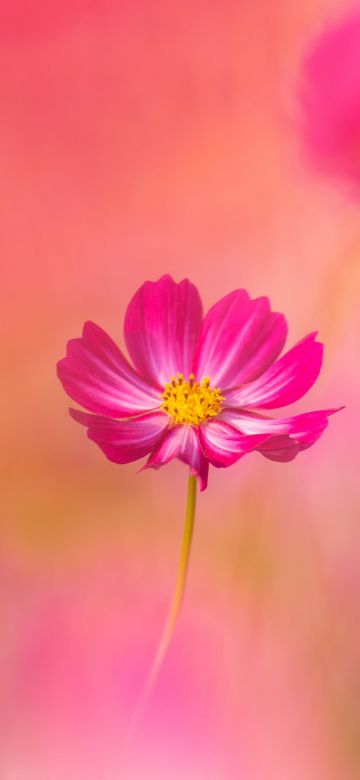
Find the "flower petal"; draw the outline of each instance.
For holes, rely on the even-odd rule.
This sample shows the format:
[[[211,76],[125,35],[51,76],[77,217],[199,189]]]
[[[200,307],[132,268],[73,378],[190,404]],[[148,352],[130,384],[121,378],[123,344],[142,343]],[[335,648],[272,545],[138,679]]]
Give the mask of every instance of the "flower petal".
[[[152,387],[137,374],[108,335],[98,326],[90,321],[84,324],[82,337],[68,342],[66,357],[57,363],[57,374],[65,390],[72,399],[90,411],[116,417],[137,415],[160,406],[161,400],[160,390]]]
[[[212,386],[219,386],[222,390],[233,387],[256,378],[276,360],[284,345],[287,333],[287,325],[283,315],[271,312],[268,298],[250,299],[245,290],[236,290],[215,303],[204,318],[197,352],[194,363],[194,374],[200,381],[203,377],[210,376]]]
[[[157,384],[166,384],[172,376],[180,372],[187,377],[192,369],[193,356],[199,333],[202,317],[202,304],[197,288],[186,279],[177,284],[169,275],[165,275],[156,282],[146,282],[135,294],[127,308],[124,325],[124,331],[127,348],[135,366],[145,378]]]
[[[321,410],[279,419],[269,418],[252,413],[238,412],[236,410],[224,409],[220,416],[222,420],[235,427],[241,434],[249,436],[260,434],[269,434],[266,442],[256,447],[262,454],[271,459],[285,461],[291,460],[301,451],[313,445],[319,438],[328,424],[328,417],[340,409]]]
[[[219,468],[227,467],[235,463],[238,459],[258,446],[268,438],[269,434],[252,435],[248,436],[242,434],[232,426],[227,423],[222,421],[217,418],[204,423],[200,427],[200,441],[205,454],[211,464]]]
[[[278,462],[288,462],[293,460],[299,452],[300,448],[298,444],[288,435],[276,435],[269,438],[262,444],[257,449],[262,455],[271,460]]]
[[[261,375],[258,379],[239,389],[229,393],[226,398],[226,404],[230,406],[267,409],[285,406],[296,401],[304,395],[314,383],[319,374],[322,362],[323,346],[320,342],[315,341],[316,333],[311,333],[299,342]]]
[[[121,464],[137,460],[148,454],[161,438],[169,423],[169,419],[167,415],[161,412],[156,412],[140,416],[131,420],[121,421],[95,415],[88,414],[71,408],[70,413],[75,420],[88,428],[88,437],[98,445],[110,461]]]
[[[208,471],[209,465],[202,450],[199,439],[198,429],[192,426],[177,425],[170,428],[150,456],[144,467],[145,468],[151,467],[157,469],[174,458],[177,458],[189,465],[193,475],[199,478],[201,492],[207,487]]]

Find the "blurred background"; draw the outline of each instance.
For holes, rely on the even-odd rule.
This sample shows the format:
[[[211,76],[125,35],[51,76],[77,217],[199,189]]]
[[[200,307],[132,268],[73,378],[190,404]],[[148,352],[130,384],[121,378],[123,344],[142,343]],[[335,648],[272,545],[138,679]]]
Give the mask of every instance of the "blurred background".
[[[0,88],[2,382],[0,596],[2,635],[0,647],[0,780],[184,780],[354,780],[360,771],[359,500],[359,309],[360,203],[345,182],[331,181],[312,164],[302,141],[298,86],[302,60],[312,40],[346,11],[347,5],[330,0],[200,1],[81,0],[1,2]],[[316,446],[288,464],[271,463],[254,452],[229,470],[211,470],[208,490],[200,496],[186,601],[169,653],[123,761],[122,752],[129,719],[156,648],[171,597],[182,532],[187,471],[178,461],[157,472],[136,473],[139,464],[111,465],[67,414],[69,403],[55,375],[55,362],[64,355],[67,339],[80,335],[84,320],[93,319],[123,346],[122,321],[127,302],[139,285],[169,271],[177,281],[187,276],[198,285],[206,307],[233,288],[245,287],[252,296],[269,295],[273,309],[286,313],[289,326],[289,345],[316,328],[326,347],[322,375],[310,394],[295,406],[297,411],[345,405]]]

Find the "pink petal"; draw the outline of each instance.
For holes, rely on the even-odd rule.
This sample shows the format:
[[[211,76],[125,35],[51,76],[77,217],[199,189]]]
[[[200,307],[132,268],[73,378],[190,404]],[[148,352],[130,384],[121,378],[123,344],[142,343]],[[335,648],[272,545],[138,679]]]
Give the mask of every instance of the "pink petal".
[[[268,438],[269,434],[252,435],[250,436],[240,434],[235,428],[219,419],[214,419],[204,423],[200,427],[200,441],[205,454],[211,464],[219,468],[224,467],[228,467],[234,463],[241,457],[255,448]]]
[[[88,428],[88,437],[98,445],[110,461],[121,464],[137,460],[148,454],[161,438],[169,423],[169,417],[161,412],[146,414],[127,421],[120,421],[86,413],[70,408],[70,415],[77,421]]]
[[[68,342],[66,357],[57,363],[57,374],[65,390],[72,399],[90,411],[116,417],[137,415],[143,412],[159,407],[161,403],[161,391],[151,386],[137,374],[108,335],[98,326],[88,321],[84,326],[82,337]]]
[[[260,453],[269,459],[278,462],[288,462],[294,460],[300,449],[299,445],[290,436],[284,435],[275,435],[277,436],[272,436],[257,448]]]
[[[208,471],[209,464],[204,455],[200,443],[199,438],[198,429],[194,427],[185,425],[176,425],[169,429],[154,451],[151,454],[144,468],[151,467],[157,469],[174,458],[177,458],[189,465],[193,475],[199,478],[201,492],[207,487]]]
[[[241,412],[235,410],[225,409],[221,413],[221,419],[233,426],[242,434],[249,436],[260,434],[268,434],[269,438],[257,448],[263,454],[270,459],[284,461],[291,460],[301,451],[313,445],[318,439],[328,425],[328,417],[340,409],[321,410],[279,419],[265,417],[251,413]]]
[[[230,406],[236,406],[267,409],[285,406],[301,398],[312,386],[319,374],[322,362],[323,345],[315,341],[316,333],[311,333],[299,342],[256,380],[239,389],[229,393],[226,398],[226,404]]]
[[[177,285],[168,274],[155,282],[146,282],[135,294],[127,308],[124,325],[125,339],[130,356],[140,373],[150,381],[163,385],[169,381],[172,376],[180,372],[187,377],[192,370],[193,356],[199,333],[202,317],[202,304],[197,288],[185,279]]]
[[[236,290],[218,301],[209,311],[203,321],[199,344],[194,363],[194,374],[200,380],[208,375],[211,379],[211,384],[224,389],[233,387],[256,378],[278,357],[285,343],[287,332],[287,325],[283,315],[271,312],[268,298],[250,299],[245,290]]]

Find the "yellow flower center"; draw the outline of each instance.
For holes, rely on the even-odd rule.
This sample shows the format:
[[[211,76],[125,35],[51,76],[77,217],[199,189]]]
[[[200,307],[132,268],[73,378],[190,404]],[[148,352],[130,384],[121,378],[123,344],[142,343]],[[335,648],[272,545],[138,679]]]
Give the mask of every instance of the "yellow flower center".
[[[216,417],[220,410],[220,404],[223,399],[220,393],[220,388],[210,388],[210,379],[207,377],[200,382],[194,382],[194,374],[189,374],[189,381],[185,380],[182,374],[179,373],[176,380],[173,376],[170,382],[165,385],[163,396],[163,403],[161,407],[173,420],[177,424],[199,425],[203,421],[212,417]]]

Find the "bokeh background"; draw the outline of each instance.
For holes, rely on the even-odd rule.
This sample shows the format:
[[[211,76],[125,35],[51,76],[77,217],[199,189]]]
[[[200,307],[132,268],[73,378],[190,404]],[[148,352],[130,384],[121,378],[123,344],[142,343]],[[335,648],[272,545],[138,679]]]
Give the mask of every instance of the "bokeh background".
[[[123,0],[17,0],[1,3],[0,47],[1,269],[2,368],[0,606],[0,780],[203,780],[354,780],[360,769],[359,692],[359,607],[360,585],[359,493],[359,311],[360,203],[309,165],[301,143],[297,85],[300,62],[312,37],[347,7],[331,0],[190,2]],[[268,294],[274,309],[285,312],[290,326],[289,345],[317,327],[326,347],[322,376],[297,411],[345,405],[316,446],[289,464],[273,464],[254,452],[229,470],[211,470],[209,488],[200,498],[186,601],[168,656],[124,758],[123,749],[129,719],[153,656],[170,601],[181,538],[187,473],[178,461],[157,472],[137,473],[137,464],[120,467],[109,463],[67,414],[68,401],[55,375],[55,361],[63,356],[67,339],[79,335],[84,320],[93,319],[123,345],[122,319],[128,300],[139,285],[168,271],[178,280],[187,275],[199,286],[206,306],[235,287],[246,287],[252,296]]]

